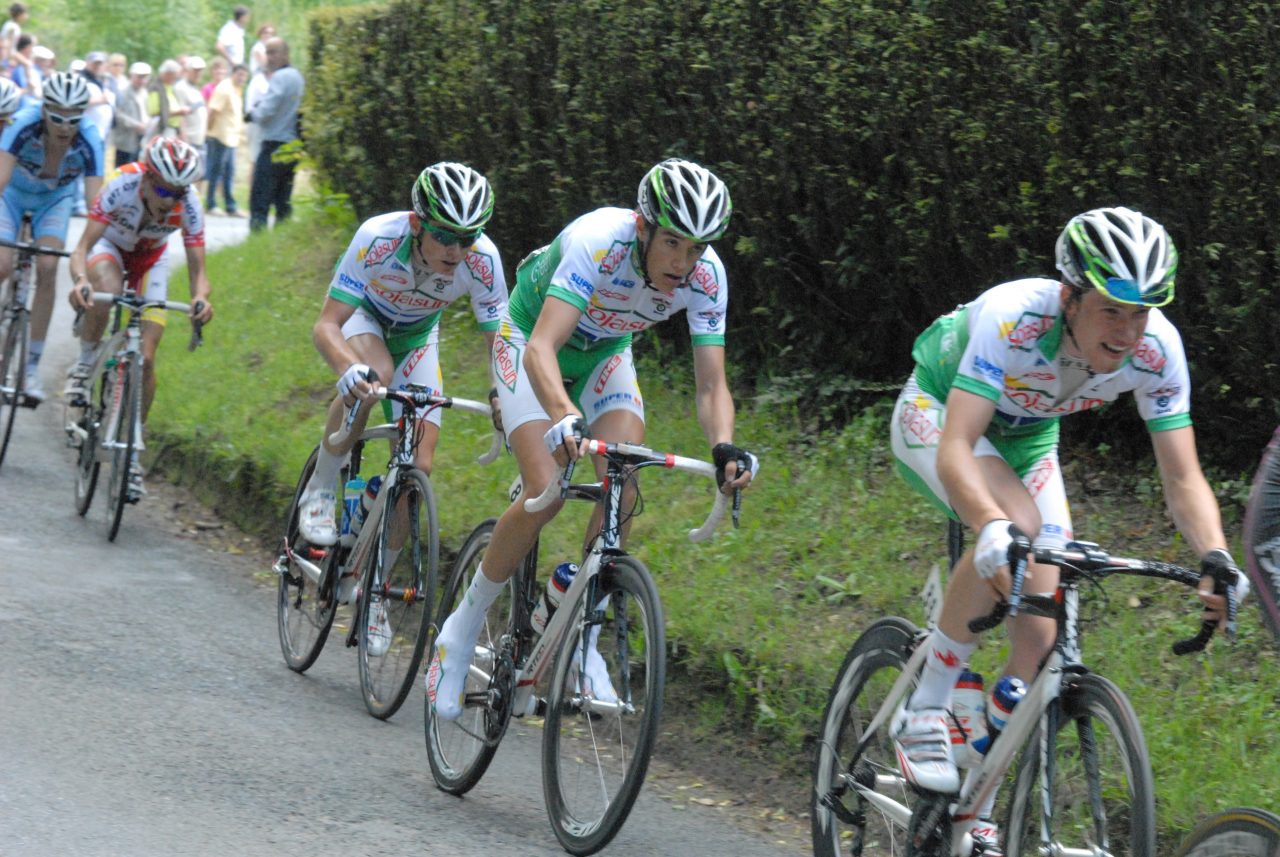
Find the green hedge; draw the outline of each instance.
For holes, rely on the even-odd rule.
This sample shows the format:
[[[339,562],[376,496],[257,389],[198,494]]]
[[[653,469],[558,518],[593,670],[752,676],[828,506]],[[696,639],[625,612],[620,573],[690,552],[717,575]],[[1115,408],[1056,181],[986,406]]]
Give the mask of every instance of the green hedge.
[[[967,3],[756,0],[694,0],[682,4],[452,0],[325,11],[311,16],[308,143],[322,177],[352,199],[360,216],[406,205],[410,179],[423,165],[442,158],[465,160],[487,173],[499,194],[493,232],[510,266],[579,213],[602,204],[632,204],[639,176],[662,156],[681,155],[710,165],[730,184],[737,214],[723,247],[734,293],[729,336],[735,365],[751,367],[766,390],[821,397],[827,413],[847,411],[863,382],[899,382],[909,370],[910,341],[935,316],[1004,278],[1052,273],[1052,244],[1065,219],[1085,208],[1122,203],[1152,214],[1170,229],[1183,254],[1178,300],[1169,312],[1184,333],[1193,368],[1202,445],[1223,464],[1251,463],[1280,414],[1280,377],[1272,354],[1279,300],[1272,288],[1280,239],[1276,133],[1280,84],[1272,59],[1279,12],[1268,2],[1125,3],[976,0]],[[1085,436],[1115,440],[1117,422],[1082,420]],[[1131,406],[1124,406],[1118,426],[1138,428]],[[682,342],[675,324],[658,335]]]

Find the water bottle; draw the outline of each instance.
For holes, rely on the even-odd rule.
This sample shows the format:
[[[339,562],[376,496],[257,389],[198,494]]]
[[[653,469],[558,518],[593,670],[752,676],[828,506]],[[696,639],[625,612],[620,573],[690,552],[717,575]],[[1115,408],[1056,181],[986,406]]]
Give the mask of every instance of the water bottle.
[[[986,740],[988,732],[985,719],[986,699],[983,675],[966,669],[961,674],[955,686],[952,699],[952,711],[955,722],[950,724],[950,728],[953,756],[957,765],[962,768],[979,767],[983,759],[982,753],[976,749],[977,742]]]
[[[993,689],[986,705],[986,727],[987,735],[974,745],[978,752],[985,755],[1002,730],[1004,729],[1013,710],[1027,692],[1027,687],[1021,679],[1010,676],[1002,676]]]
[[[353,533],[353,522],[358,512],[362,495],[366,485],[365,481],[357,475],[347,481],[344,489],[343,504],[343,513],[340,531],[340,535],[348,535]]]
[[[532,625],[536,633],[542,634],[579,569],[578,565],[570,562],[565,562],[557,566],[548,582],[542,598],[539,599],[531,618]]]
[[[359,503],[351,523],[351,530],[352,534],[358,534],[364,522],[373,506],[380,488],[382,479],[381,475],[375,475],[368,480],[364,490],[360,495]]]

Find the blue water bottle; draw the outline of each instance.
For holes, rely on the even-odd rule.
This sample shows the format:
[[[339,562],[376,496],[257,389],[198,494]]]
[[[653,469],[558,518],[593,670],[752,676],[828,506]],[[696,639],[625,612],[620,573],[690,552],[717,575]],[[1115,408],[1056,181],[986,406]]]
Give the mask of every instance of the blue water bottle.
[[[353,522],[357,514],[361,499],[366,483],[359,475],[355,475],[345,484],[343,499],[343,513],[340,531],[340,535],[350,535],[353,531]]]
[[[1027,692],[1027,687],[1021,679],[1010,676],[1002,676],[995,685],[987,701],[986,710],[987,736],[974,744],[976,750],[985,755],[994,741],[1005,727],[1014,709]]]

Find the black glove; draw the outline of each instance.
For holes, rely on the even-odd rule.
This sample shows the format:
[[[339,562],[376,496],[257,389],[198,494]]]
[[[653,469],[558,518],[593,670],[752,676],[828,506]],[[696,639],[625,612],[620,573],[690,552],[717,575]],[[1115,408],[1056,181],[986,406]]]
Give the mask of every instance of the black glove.
[[[722,486],[726,480],[725,470],[728,463],[732,461],[737,463],[739,476],[744,472],[757,473],[759,464],[756,456],[750,452],[732,444],[722,442],[714,446],[712,450],[712,459],[716,469],[716,476],[718,488]]]

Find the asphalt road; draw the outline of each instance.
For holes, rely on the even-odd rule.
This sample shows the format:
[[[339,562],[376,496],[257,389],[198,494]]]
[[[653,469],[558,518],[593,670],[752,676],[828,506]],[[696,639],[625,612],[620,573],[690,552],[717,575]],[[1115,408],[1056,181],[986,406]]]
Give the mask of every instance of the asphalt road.
[[[86,520],[75,514],[73,456],[64,444],[62,406],[55,396],[34,412],[20,411],[14,442],[0,472],[0,796],[0,855],[167,855],[561,855],[544,813],[536,727],[515,722],[483,782],[465,799],[451,797],[434,788],[423,745],[421,694],[416,692],[388,724],[369,718],[360,699],[354,653],[339,646],[336,632],[315,666],[302,677],[289,671],[281,660],[276,632],[274,587],[261,554],[240,552],[238,535],[222,530],[216,540],[193,535],[198,509],[169,486],[152,484],[141,504],[128,508],[116,544],[105,541],[103,486]],[[657,765],[623,832],[604,853],[612,855],[786,855],[807,853],[795,831],[752,822],[768,809],[740,805],[731,793],[705,791],[697,775]],[[42,368],[47,391],[57,393],[72,355],[64,264],[50,342]],[[238,240],[246,221],[210,219],[211,244]],[[160,358],[181,349],[186,330],[173,321]],[[234,321],[221,315],[206,332],[212,338]],[[169,294],[185,300],[185,280],[179,276]]]

